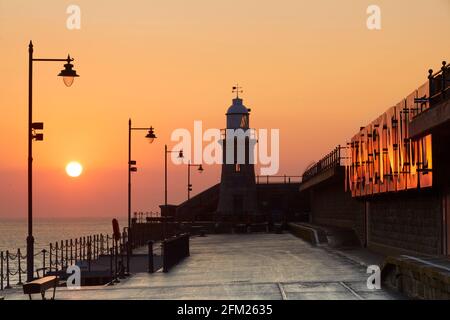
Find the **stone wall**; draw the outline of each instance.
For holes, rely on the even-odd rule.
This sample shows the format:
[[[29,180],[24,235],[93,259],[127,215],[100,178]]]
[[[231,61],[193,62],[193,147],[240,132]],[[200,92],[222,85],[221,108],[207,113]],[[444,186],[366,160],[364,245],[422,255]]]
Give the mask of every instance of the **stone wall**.
[[[420,259],[418,260],[407,257],[390,256],[385,259],[381,274],[382,285],[400,292],[414,299],[430,299],[435,300],[439,299],[446,300],[450,300],[450,274],[447,270],[448,260],[444,259],[439,259],[433,258],[432,263],[428,263],[428,261]]]
[[[369,204],[369,248],[394,254],[396,253],[411,252],[429,254],[441,254],[442,247],[441,204],[440,196],[435,192],[425,189],[420,191],[400,192],[393,194],[380,195],[379,197],[371,198]]]

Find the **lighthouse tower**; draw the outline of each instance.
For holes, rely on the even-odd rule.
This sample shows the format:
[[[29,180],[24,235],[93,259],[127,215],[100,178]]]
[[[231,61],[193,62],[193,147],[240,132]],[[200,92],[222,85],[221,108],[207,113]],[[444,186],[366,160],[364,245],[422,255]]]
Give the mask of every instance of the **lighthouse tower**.
[[[256,198],[256,188],[253,155],[255,142],[254,132],[249,126],[249,117],[250,110],[243,105],[243,100],[238,96],[242,91],[238,85],[232,89],[236,94],[236,98],[232,99],[232,104],[229,108],[226,114],[226,129],[222,130],[222,137],[221,144],[223,148],[223,161],[221,175],[219,202],[217,211],[219,215],[225,216],[232,215],[238,216],[242,218],[249,215],[254,215],[257,213]]]

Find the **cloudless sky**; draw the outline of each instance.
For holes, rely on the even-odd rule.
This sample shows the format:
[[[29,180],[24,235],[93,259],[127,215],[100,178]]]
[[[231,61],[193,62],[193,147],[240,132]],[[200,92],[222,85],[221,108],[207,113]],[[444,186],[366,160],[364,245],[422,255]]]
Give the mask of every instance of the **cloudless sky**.
[[[158,139],[150,146],[144,137],[145,132],[133,132],[133,157],[138,163],[139,171],[133,175],[133,210],[156,210],[163,201],[164,163],[164,144],[171,146],[170,133],[177,128],[193,129],[193,120],[202,120],[204,128],[224,128],[225,113],[233,98],[231,87],[238,81],[244,88],[244,104],[252,109],[251,127],[280,129],[280,174],[300,175],[308,164],[350,139],[355,132],[426,81],[427,69],[438,69],[442,60],[450,58],[450,0],[342,0],[301,1],[297,0],[220,0],[52,1],[0,0],[0,217],[24,217],[26,212],[27,110],[28,42],[33,39],[36,57],[63,58],[69,53],[75,58],[74,67],[81,76],[67,89],[56,76],[62,68],[62,63],[34,63],[34,120],[45,122],[45,142],[34,142],[35,216],[122,216],[126,214],[127,162],[127,121],[130,116],[136,126],[155,126]],[[186,199],[186,166],[169,166],[169,202],[177,204]],[[194,194],[220,181],[220,166],[207,166],[201,176],[193,172]],[[371,3],[381,7],[382,30],[372,32],[366,28],[367,8]],[[81,7],[81,30],[66,29],[67,8],[71,3]],[[86,169],[80,178],[69,178],[64,171],[65,164],[73,160],[80,161]]]

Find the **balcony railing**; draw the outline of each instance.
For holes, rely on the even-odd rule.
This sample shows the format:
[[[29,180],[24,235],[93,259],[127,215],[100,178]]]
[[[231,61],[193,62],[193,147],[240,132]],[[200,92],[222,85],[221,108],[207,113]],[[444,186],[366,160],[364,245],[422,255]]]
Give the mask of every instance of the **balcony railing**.
[[[242,139],[247,137],[252,140],[256,140],[257,138],[257,133],[255,129],[253,128],[249,128],[245,129],[243,128],[240,128],[236,129],[222,129],[220,130],[221,134],[221,139],[226,141],[227,137],[227,133],[232,133],[232,135],[227,139],[232,139],[237,138]],[[229,130],[233,130],[229,132],[226,131]]]
[[[421,97],[419,96],[415,101],[416,103],[416,107],[411,109],[411,113],[412,115],[411,120],[420,114],[428,110],[439,103],[449,99],[450,95],[450,66],[443,60],[441,69],[435,73],[430,68],[428,78],[428,82],[423,84],[418,90],[420,92],[425,90],[429,93]]]
[[[341,149],[346,149],[339,145],[329,153],[326,155],[303,173],[303,183],[309,180],[322,172],[335,167],[342,166],[341,161],[346,158],[341,153]]]
[[[443,60],[441,69],[437,72],[433,74],[433,70],[429,70],[429,74],[428,79],[429,79],[430,103],[432,104],[448,98],[450,89],[450,65],[447,64],[445,60],[444,62]]]

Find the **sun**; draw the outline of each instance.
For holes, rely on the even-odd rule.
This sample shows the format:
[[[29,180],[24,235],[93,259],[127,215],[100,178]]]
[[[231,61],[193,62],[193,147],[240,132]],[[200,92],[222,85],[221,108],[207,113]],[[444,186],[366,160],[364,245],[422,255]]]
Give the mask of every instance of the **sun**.
[[[68,176],[72,177],[76,177],[80,176],[83,170],[83,169],[82,165],[79,162],[73,161],[67,164],[65,169]]]

